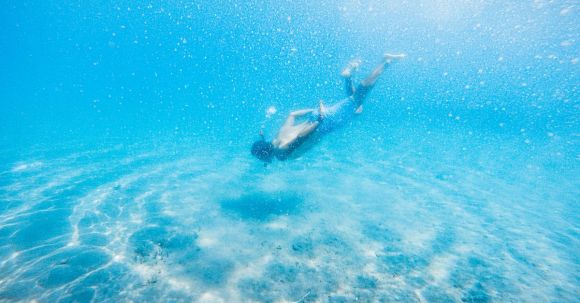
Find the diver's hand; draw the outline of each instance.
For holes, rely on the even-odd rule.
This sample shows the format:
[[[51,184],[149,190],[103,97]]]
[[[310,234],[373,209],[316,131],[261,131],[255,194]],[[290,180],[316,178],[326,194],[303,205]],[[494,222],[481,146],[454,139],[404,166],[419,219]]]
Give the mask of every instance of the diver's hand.
[[[324,120],[323,119],[326,115],[327,111],[325,106],[324,105],[322,98],[319,102],[319,112],[318,121]]]

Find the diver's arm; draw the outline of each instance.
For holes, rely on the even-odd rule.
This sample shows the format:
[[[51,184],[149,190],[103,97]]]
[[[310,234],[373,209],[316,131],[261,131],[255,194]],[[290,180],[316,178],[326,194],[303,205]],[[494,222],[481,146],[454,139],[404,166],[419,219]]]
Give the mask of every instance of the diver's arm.
[[[314,109],[302,109],[304,110],[299,110],[291,112],[289,115],[294,117],[298,117],[303,116],[309,113],[311,113],[315,111]]]
[[[313,109],[305,109],[303,110],[299,110],[291,112],[284,123],[283,127],[286,127],[294,125],[295,121],[296,118],[299,117],[303,116],[314,111]]]
[[[294,125],[296,117],[297,118],[313,112],[316,110],[312,109],[302,109],[304,110],[299,110],[291,112],[284,123],[283,127],[286,127]]]

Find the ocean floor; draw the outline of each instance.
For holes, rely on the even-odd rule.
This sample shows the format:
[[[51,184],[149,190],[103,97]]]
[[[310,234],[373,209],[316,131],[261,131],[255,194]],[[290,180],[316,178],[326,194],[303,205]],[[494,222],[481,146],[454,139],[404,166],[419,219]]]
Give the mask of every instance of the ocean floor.
[[[375,147],[333,150],[327,141],[299,160],[263,167],[252,158],[244,147],[227,150],[205,147],[162,145],[117,145],[107,149],[73,147],[28,151],[26,155],[5,165],[0,177],[0,302],[9,302],[225,302],[577,302],[580,290],[578,197],[580,193],[574,159],[547,143],[530,146],[518,138],[499,137],[470,139],[459,135],[445,135],[420,144],[401,138],[389,142],[387,148]]]

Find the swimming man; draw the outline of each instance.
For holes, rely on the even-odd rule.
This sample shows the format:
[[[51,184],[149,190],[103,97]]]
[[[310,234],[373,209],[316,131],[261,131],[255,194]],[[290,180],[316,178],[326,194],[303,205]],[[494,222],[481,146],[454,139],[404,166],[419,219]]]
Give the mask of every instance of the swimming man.
[[[285,160],[300,146],[306,141],[310,139],[314,133],[324,134],[333,130],[349,121],[353,116],[362,112],[363,106],[363,101],[374,86],[377,80],[384,70],[386,65],[390,64],[395,60],[402,59],[406,56],[403,54],[385,54],[384,59],[379,65],[375,67],[371,74],[366,78],[355,88],[352,78],[353,72],[357,70],[360,65],[360,60],[353,60],[342,70],[341,75],[344,79],[347,98],[342,100],[331,106],[325,106],[321,100],[317,109],[304,109],[291,112],[279,130],[275,138],[270,142],[266,141],[262,132],[260,132],[261,138],[252,145],[251,152],[255,157],[266,163],[270,163],[274,157],[280,160]]]

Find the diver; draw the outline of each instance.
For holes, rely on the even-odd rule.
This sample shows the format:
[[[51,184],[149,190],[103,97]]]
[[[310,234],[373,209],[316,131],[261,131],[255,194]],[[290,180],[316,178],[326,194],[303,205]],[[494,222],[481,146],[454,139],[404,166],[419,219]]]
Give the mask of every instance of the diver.
[[[382,62],[374,68],[370,75],[366,78],[355,88],[352,78],[353,73],[359,68],[361,61],[357,59],[353,60],[342,70],[341,75],[345,79],[346,98],[330,106],[326,106],[321,99],[317,109],[306,109],[294,111],[290,113],[279,130],[275,138],[270,142],[265,140],[263,132],[259,131],[261,139],[253,143],[251,150],[251,154],[266,164],[271,162],[274,157],[282,161],[288,159],[294,152],[299,147],[307,141],[313,141],[314,134],[322,135],[331,131],[343,125],[356,115],[362,113],[363,107],[363,101],[374,86],[377,80],[384,70],[386,65],[390,64],[395,60],[403,59],[407,55],[401,54],[385,54]]]

